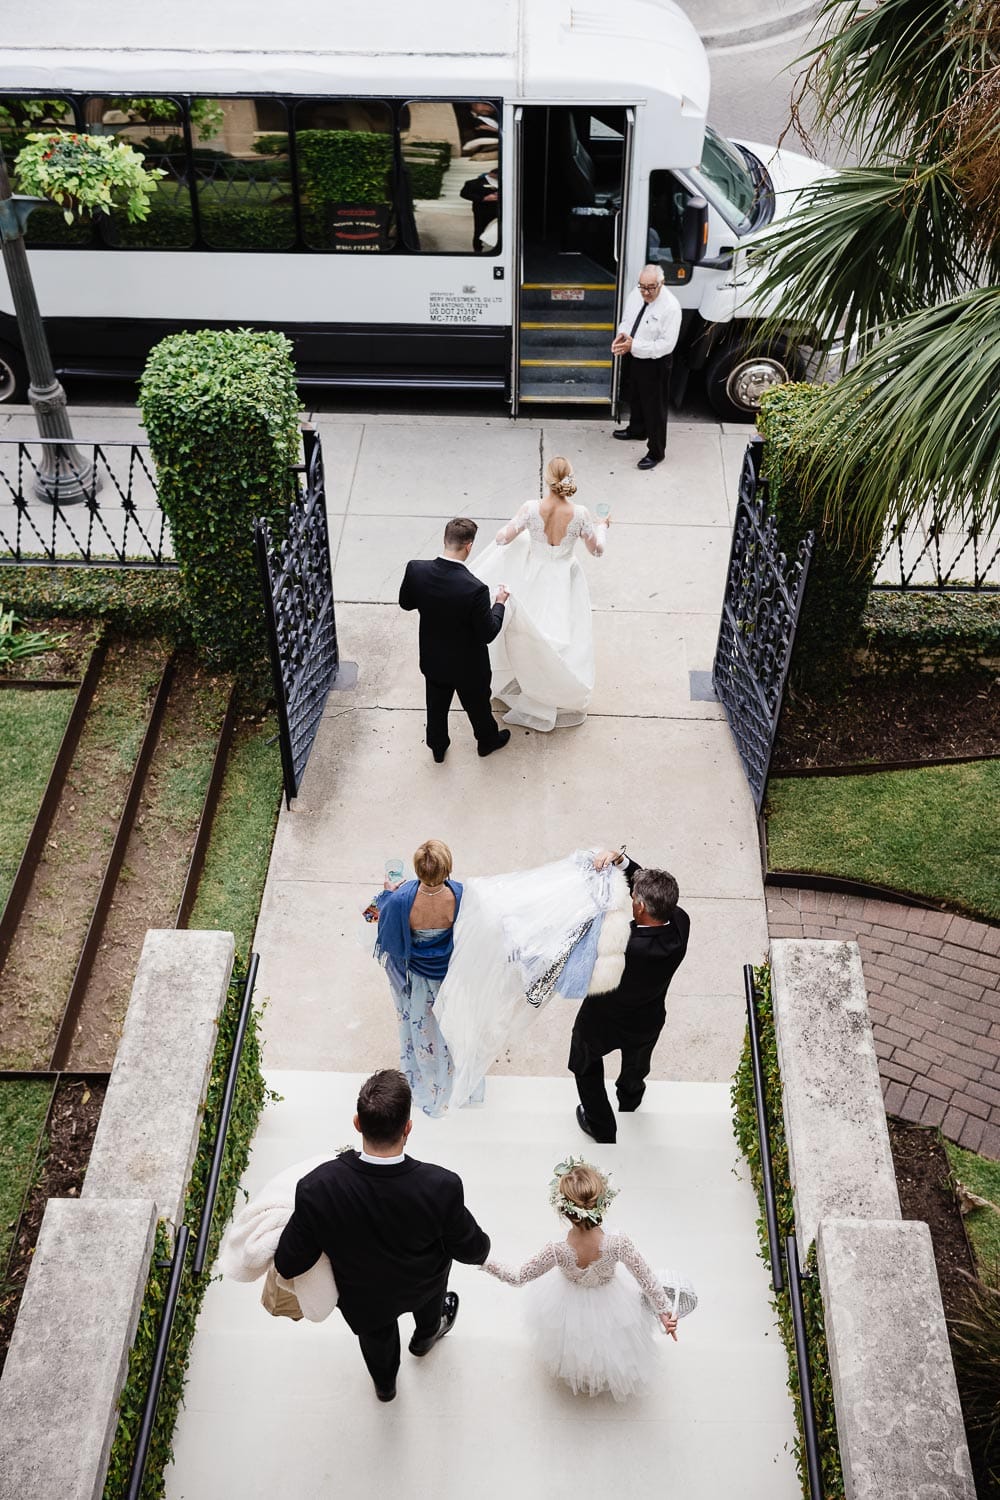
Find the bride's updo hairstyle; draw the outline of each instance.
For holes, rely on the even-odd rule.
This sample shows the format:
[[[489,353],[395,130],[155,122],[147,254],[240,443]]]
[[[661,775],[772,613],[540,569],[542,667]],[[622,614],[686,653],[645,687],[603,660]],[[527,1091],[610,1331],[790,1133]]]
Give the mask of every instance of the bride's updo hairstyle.
[[[544,477],[549,490],[561,498],[570,499],[575,495],[577,488],[570,463],[565,457],[557,456],[551,459],[546,466]]]
[[[413,854],[413,867],[418,878],[430,887],[438,887],[451,876],[453,865],[451,850],[442,841],[435,839],[428,839]]]
[[[607,1206],[616,1193],[603,1173],[586,1162],[574,1162],[571,1157],[568,1169],[553,1179],[551,1198],[554,1207],[568,1222],[586,1231],[600,1227]]]

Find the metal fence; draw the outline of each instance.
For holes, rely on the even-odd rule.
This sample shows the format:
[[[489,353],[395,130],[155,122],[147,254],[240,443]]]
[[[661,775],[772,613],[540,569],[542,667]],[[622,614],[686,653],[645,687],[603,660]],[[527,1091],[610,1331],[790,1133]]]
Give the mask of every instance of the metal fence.
[[[883,591],[1000,592],[1000,532],[986,530],[982,522],[975,519],[963,528],[947,527],[932,506],[924,516],[904,527],[895,526],[888,531],[884,549],[875,567],[873,588]]]
[[[156,472],[148,444],[128,441],[76,442],[37,438],[32,440],[0,439],[0,564],[66,564],[150,568],[176,567],[168,521],[160,505]]]

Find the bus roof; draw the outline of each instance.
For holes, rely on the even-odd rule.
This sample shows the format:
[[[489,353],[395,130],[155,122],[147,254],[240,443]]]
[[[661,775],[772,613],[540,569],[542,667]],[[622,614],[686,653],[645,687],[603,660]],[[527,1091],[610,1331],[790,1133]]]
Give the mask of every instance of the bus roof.
[[[179,0],[168,6],[137,5],[134,0],[104,0],[94,8],[71,0],[51,0],[45,5],[9,7],[0,44],[0,79],[4,92],[35,91],[56,98],[61,91],[148,95],[157,92],[489,97],[544,102],[636,103],[649,109],[646,127],[663,136],[663,166],[693,164],[699,159],[709,91],[708,61],[695,28],[673,0],[491,0],[486,4],[457,0],[429,0],[407,5],[397,0],[350,0],[319,6],[312,0],[283,0],[280,5],[243,0]]]

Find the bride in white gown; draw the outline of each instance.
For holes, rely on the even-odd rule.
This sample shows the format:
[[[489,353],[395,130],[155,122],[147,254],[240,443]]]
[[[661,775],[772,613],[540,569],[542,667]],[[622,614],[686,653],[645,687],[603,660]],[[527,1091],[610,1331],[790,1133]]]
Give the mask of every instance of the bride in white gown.
[[[575,552],[579,540],[595,558],[603,555],[610,517],[595,523],[585,507],[571,503],[577,488],[568,459],[554,456],[545,469],[546,490],[541,500],[526,503],[498,533],[495,541],[468,565],[488,585],[504,584],[511,594],[502,631],[490,646],[493,696],[507,706],[504,723],[543,731],[582,724],[594,686],[594,657],[590,594],[587,581]]]

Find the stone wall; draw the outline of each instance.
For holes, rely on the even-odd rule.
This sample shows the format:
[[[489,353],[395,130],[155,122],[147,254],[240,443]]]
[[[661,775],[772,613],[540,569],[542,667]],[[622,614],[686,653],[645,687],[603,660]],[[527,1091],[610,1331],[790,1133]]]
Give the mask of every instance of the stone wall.
[[[145,1290],[157,1218],[180,1222],[217,1036],[217,1021],[226,997],[233,961],[233,937],[229,933],[167,930],[148,932],[80,1200],[49,1199],[0,1385],[0,1500],[100,1500],[117,1420],[117,1404]]]
[[[938,1500],[975,1500],[975,1491],[928,1226],[901,1219],[859,950],[852,942],[776,939],[771,944],[772,995],[800,1260],[816,1247],[847,1500],[910,1500],[923,1494]]]

